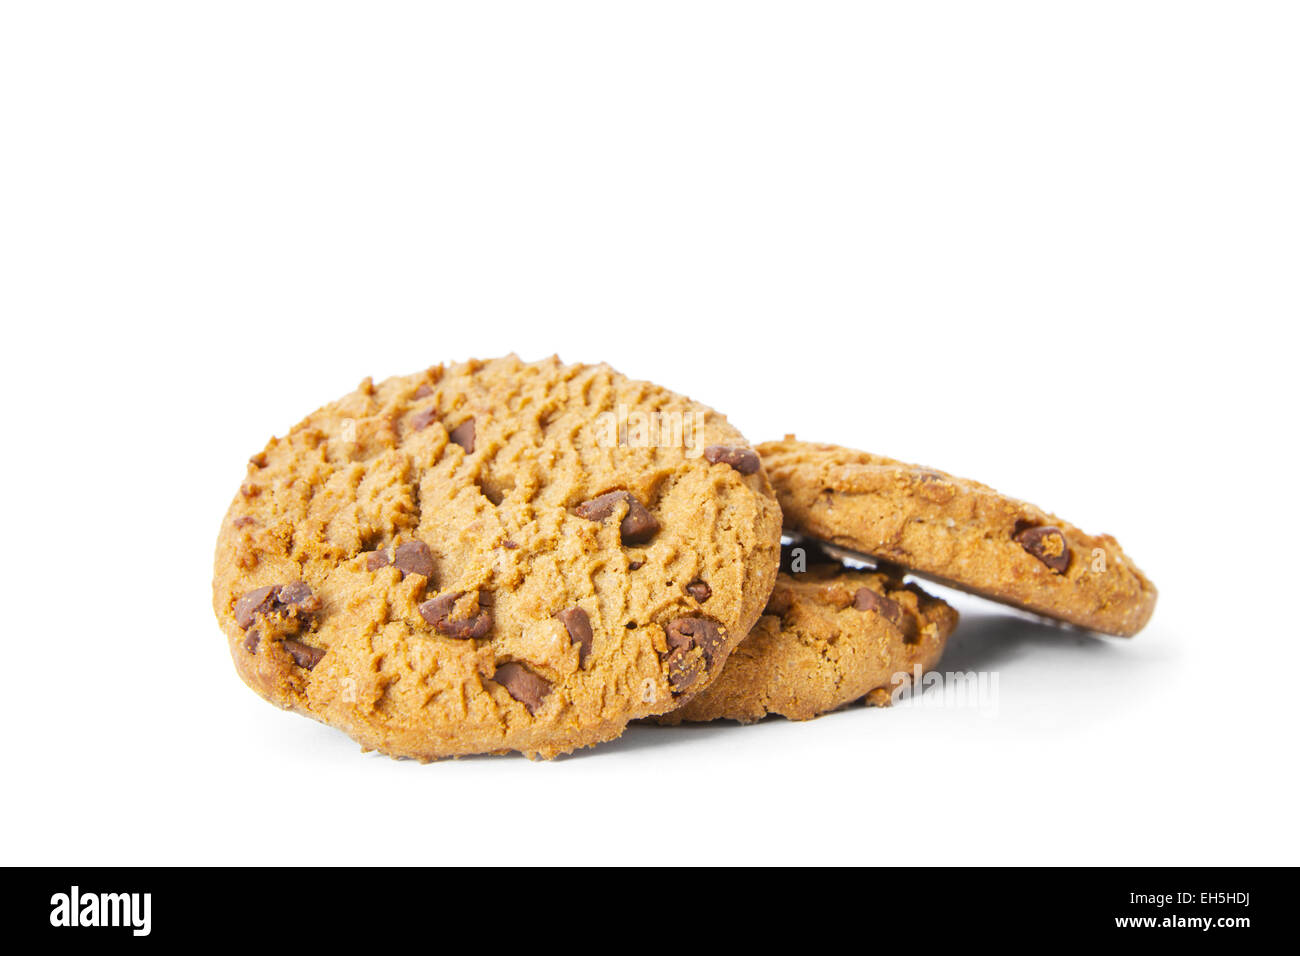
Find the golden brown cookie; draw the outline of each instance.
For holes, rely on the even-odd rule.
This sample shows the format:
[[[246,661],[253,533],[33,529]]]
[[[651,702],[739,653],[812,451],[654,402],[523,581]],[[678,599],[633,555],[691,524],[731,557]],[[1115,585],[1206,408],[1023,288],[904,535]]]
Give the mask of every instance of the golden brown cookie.
[[[512,750],[546,758],[618,736],[628,721],[672,709],[706,687],[759,617],[778,568],[780,513],[753,450],[721,414],[652,384],[627,379],[606,366],[562,365],[557,358],[529,364],[513,357],[428,370],[360,388],[314,413],[254,457],[220,531],[215,560],[214,607],[240,676],[265,699],[343,729],[368,749],[421,759]]]
[[[984,485],[931,469],[833,445],[799,442],[789,435],[785,440],[761,444],[758,449],[781,504],[787,529],[903,568],[927,578],[1084,628],[1119,636],[1135,635],[1150,619],[1156,600],[1157,590],[1109,535],[1092,536],[1033,505],[1004,496]]]
[[[852,570],[837,563],[815,565],[800,573],[781,572],[764,614],[750,634],[733,653],[717,680],[685,706],[656,720],[664,724],[725,718],[750,723],[774,713],[796,720],[810,719],[866,697],[870,703],[890,703],[891,692],[937,664],[948,637],[957,623],[958,613],[942,601],[885,574]]]

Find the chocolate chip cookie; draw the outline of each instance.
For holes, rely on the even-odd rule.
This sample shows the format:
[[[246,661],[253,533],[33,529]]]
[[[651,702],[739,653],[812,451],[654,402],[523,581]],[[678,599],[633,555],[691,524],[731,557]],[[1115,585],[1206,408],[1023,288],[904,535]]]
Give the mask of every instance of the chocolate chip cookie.
[[[656,720],[665,724],[726,718],[749,723],[775,713],[797,721],[809,719],[864,698],[871,704],[890,704],[893,690],[936,665],[958,618],[957,612],[942,601],[888,574],[852,570],[836,562],[811,564],[804,570],[782,570],[762,618],[742,644],[732,653],[718,679],[686,705]]]
[[[1052,618],[1103,633],[1128,637],[1143,629],[1154,609],[1157,590],[1109,535],[1092,536],[1033,505],[1001,495],[989,487],[939,471],[833,445],[799,442],[789,435],[786,439],[757,447],[782,507],[787,529],[895,565],[928,578]]]
[[[427,370],[360,388],[315,412],[253,457],[220,531],[215,559],[214,608],[240,676],[265,699],[347,731],[367,749],[420,759],[514,750],[547,758],[616,737],[628,721],[669,711],[708,687],[762,612],[778,568],[781,514],[754,451],[721,414],[655,385],[629,380],[606,366],[564,365],[556,358],[529,364],[512,357]]]

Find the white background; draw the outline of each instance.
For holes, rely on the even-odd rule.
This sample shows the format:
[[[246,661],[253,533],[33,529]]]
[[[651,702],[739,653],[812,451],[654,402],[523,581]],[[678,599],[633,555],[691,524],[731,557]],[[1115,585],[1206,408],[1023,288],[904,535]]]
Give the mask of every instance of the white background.
[[[1259,3],[645,3],[259,3],[7,3],[0,14],[0,297],[4,334],[4,531],[2,860],[16,864],[474,862],[546,862],[1296,863],[1295,349],[1300,251],[1300,25],[1294,5]],[[1092,638],[1014,619],[972,599],[944,669],[998,672],[997,713],[916,707],[842,712],[813,722],[632,730],[618,742],[554,763],[487,757],[423,766],[360,753],[343,734],[261,703],[236,677],[209,607],[212,545],[249,453],[361,379],[507,352],[609,363],[719,407],[755,442],[794,431],[970,475],[1118,539],[1162,590],[1154,622],[1134,641]]]

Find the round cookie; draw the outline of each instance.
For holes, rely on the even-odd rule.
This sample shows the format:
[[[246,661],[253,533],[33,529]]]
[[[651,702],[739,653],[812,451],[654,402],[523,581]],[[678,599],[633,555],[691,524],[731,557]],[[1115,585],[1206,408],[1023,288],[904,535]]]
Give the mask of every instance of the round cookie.
[[[420,759],[514,750],[547,758],[616,737],[628,721],[670,710],[705,688],[762,612],[779,562],[780,512],[753,449],[722,415],[653,384],[629,380],[606,366],[564,365],[556,358],[529,364],[512,357],[445,367],[372,383],[315,412],[256,455],[221,527],[215,558],[214,607],[240,676],[265,699],[347,731],[367,749]]]
[[[761,444],[758,449],[781,504],[787,529],[898,566],[924,577],[1081,627],[1118,636],[1131,636],[1142,629],[1154,610],[1157,591],[1110,535],[1092,536],[1033,505],[1002,495],[984,485],[931,469],[833,445],[799,442],[789,435],[785,440]]]
[[[718,679],[686,705],[656,720],[665,724],[726,718],[749,724],[773,713],[795,720],[810,719],[865,697],[868,703],[889,705],[893,691],[936,665],[958,618],[957,612],[941,600],[885,574],[849,569],[837,563],[815,565],[800,573],[781,572],[764,614],[746,640],[733,652]]]

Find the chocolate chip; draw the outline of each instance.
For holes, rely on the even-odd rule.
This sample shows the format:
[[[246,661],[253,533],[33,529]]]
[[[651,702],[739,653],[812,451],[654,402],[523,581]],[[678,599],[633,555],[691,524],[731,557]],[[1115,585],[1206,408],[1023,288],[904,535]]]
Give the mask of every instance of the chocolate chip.
[[[628,568],[631,571],[639,570],[645,564],[644,560],[637,560],[629,561]]]
[[[685,591],[698,602],[702,603],[708,600],[712,593],[711,588],[707,583],[702,580],[695,580],[685,586]]]
[[[692,686],[705,671],[713,666],[716,653],[724,642],[724,635],[718,624],[706,618],[682,617],[671,620],[665,629],[665,637],[670,650],[668,656],[669,682],[674,690],[679,692]]]
[[[457,639],[481,639],[490,631],[493,623],[493,616],[489,613],[483,612],[469,618],[461,619],[444,618],[435,624],[435,629],[446,636]]]
[[[454,428],[449,433],[450,441],[462,447],[468,455],[475,450],[475,439],[476,435],[475,420],[471,418]]]
[[[621,502],[627,502],[627,511],[620,525],[620,539],[625,544],[643,543],[653,536],[660,528],[659,522],[639,500],[626,490],[616,490],[598,496],[577,506],[573,511],[578,517],[594,521],[602,521],[613,513]]]
[[[420,385],[414,392],[412,397],[417,398],[423,398],[432,394],[433,390],[429,384],[425,383]]]
[[[390,564],[390,559],[386,551],[382,550],[377,550],[368,553],[366,556],[366,569],[369,571],[375,571]]]
[[[671,620],[666,629],[666,638],[669,646],[678,649],[700,648],[711,665],[716,651],[724,642],[724,635],[719,625],[710,619],[695,617],[682,617]]]
[[[1065,573],[1069,566],[1071,558],[1071,551],[1062,531],[1054,526],[1030,526],[1015,533],[1014,538],[1024,549],[1056,573]]]
[[[674,692],[680,693],[686,690],[696,682],[706,672],[706,667],[701,655],[692,655],[687,652],[677,652],[670,656],[668,663],[669,672],[668,677],[670,686]]]
[[[436,626],[437,622],[446,618],[451,612],[457,600],[462,596],[464,592],[446,592],[423,602],[418,606],[418,611],[427,623]]]
[[[427,578],[432,579],[434,567],[432,554],[427,545],[419,540],[405,543],[397,547],[393,562],[404,578],[409,573],[419,574]]]
[[[317,613],[322,605],[320,598],[314,595],[311,588],[305,582],[297,581],[280,587],[276,593],[276,611],[287,611],[291,616],[307,618]]]
[[[519,548],[519,544],[513,540],[507,539],[502,542],[502,546],[509,550],[514,550]]]
[[[534,714],[551,690],[551,683],[517,662],[508,662],[497,667],[492,679],[506,689],[512,698],[524,705],[530,714]]]
[[[629,510],[620,525],[620,536],[622,541],[626,543],[637,544],[646,542],[656,534],[660,528],[660,522],[639,502],[633,497],[629,504]]]
[[[274,592],[278,589],[274,585],[254,589],[246,593],[238,599],[235,605],[234,612],[236,623],[243,629],[247,630],[253,622],[257,614],[269,612],[274,604]]]
[[[276,601],[284,605],[299,605],[312,597],[312,590],[305,582],[297,581],[278,587],[276,594]]]
[[[554,615],[565,627],[571,642],[579,645],[579,661],[580,667],[584,666],[590,653],[593,642],[593,632],[588,615],[585,610],[576,606],[558,612]]]
[[[464,592],[447,592],[424,602],[418,606],[418,611],[427,623],[446,636],[458,639],[477,639],[486,635],[491,628],[493,621],[491,614],[483,612],[469,618],[453,619],[449,616],[458,600],[463,596]]]
[[[915,632],[915,623],[899,603],[868,587],[863,587],[858,589],[853,598],[853,607],[857,610],[865,612],[876,612],[906,636]]]
[[[616,491],[607,493],[596,497],[575,507],[574,512],[577,516],[594,521],[602,521],[613,513],[618,503],[630,497],[629,493]]]
[[[411,426],[414,431],[420,431],[426,428],[437,420],[437,414],[436,407],[431,406],[414,414],[411,419]]]
[[[284,585],[261,587],[248,592],[239,598],[235,605],[234,614],[237,624],[246,631],[258,614],[277,614],[286,613],[291,617],[307,620],[321,609],[321,600],[313,594],[311,589],[305,582],[299,581]]]
[[[705,459],[712,464],[722,463],[728,465],[744,476],[756,473],[760,466],[760,459],[755,450],[741,446],[712,445],[705,448],[703,454]]]
[[[286,639],[281,642],[281,646],[290,654],[297,665],[309,670],[313,669],[325,655],[325,650],[314,647],[293,639]]]
[[[261,639],[260,633],[256,628],[248,631],[246,638],[243,642],[243,646],[247,652],[255,654]]]

